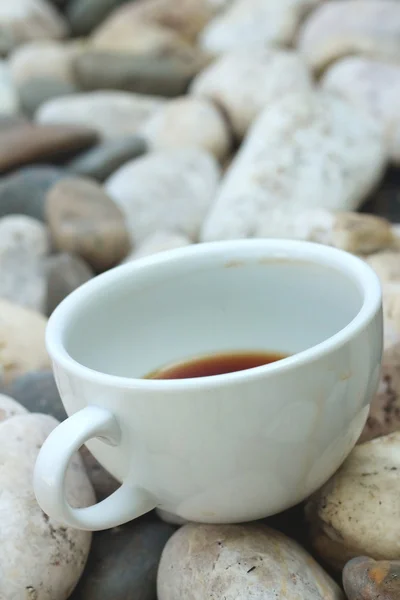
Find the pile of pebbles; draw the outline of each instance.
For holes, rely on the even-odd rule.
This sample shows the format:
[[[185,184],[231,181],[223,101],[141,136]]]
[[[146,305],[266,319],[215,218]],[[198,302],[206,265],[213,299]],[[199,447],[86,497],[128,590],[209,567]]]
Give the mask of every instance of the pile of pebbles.
[[[0,2],[0,449],[0,504],[5,515],[0,526],[0,598],[7,600],[246,600],[298,600],[399,600],[400,594],[400,243],[399,177],[400,153],[400,3],[396,0],[16,0]],[[251,237],[283,237],[327,244],[358,255],[372,266],[383,283],[385,342],[381,383],[359,443],[333,478],[301,506],[259,523],[224,526],[187,524],[178,529],[152,513],[124,526],[93,534],[62,527],[38,508],[31,484],[34,461],[48,433],[65,417],[43,340],[48,317],[63,298],[92,277],[119,264],[157,252],[208,241]],[[71,466],[67,487],[72,505],[86,506],[112,493],[119,485],[84,448]]]

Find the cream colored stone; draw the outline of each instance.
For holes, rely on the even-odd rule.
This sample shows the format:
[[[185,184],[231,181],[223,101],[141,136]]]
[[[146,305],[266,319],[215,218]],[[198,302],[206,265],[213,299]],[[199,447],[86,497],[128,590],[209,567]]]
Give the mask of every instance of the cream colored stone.
[[[396,0],[362,0],[348,2],[341,0],[330,0],[322,3],[308,18],[299,33],[298,42],[298,48],[310,65],[318,71],[325,68],[334,61],[348,55],[362,55],[378,59],[400,61],[400,38],[398,34],[400,29],[400,3]]]
[[[203,150],[195,148],[183,148],[166,151],[152,152],[143,157],[127,163],[114,173],[106,182],[106,190],[110,196],[120,207],[125,215],[127,227],[130,233],[133,245],[140,245],[150,236],[159,231],[168,231],[183,234],[195,242],[204,218],[214,199],[220,175],[218,164],[212,156]]]
[[[374,215],[351,212],[343,212],[336,215],[335,222],[332,234],[332,245],[352,253],[359,254],[368,254],[383,249],[392,247],[394,239],[389,221]]]
[[[97,50],[130,53],[135,55],[154,56],[169,56],[192,57],[195,53],[193,48],[187,41],[182,39],[176,32],[172,30],[154,23],[143,23],[139,21],[130,22],[129,20],[122,19],[117,21],[105,22],[93,35],[90,41],[93,48]]]
[[[348,212],[335,212],[323,209],[273,208],[268,213],[266,219],[258,225],[258,236],[268,238],[282,238],[315,242],[333,246],[355,254],[366,254],[390,247],[393,242],[393,238],[390,223],[382,218],[367,214]]]
[[[202,241],[263,236],[268,229],[271,210],[278,209],[291,211],[321,208],[333,211],[351,211],[357,208],[381,178],[387,160],[380,127],[372,118],[345,100],[325,92],[289,94],[263,111],[250,129],[249,133],[224,177],[215,202],[205,221],[201,236]]]
[[[28,413],[27,409],[12,398],[4,394],[0,394],[0,423],[14,416]]]
[[[362,108],[370,111],[382,124],[391,159],[397,164],[400,160],[400,117],[398,111],[398,107],[400,100],[400,66],[362,57],[347,57],[335,63],[327,70],[322,79],[322,86],[326,89],[340,94]]]
[[[263,109],[287,93],[310,91],[312,87],[312,81],[308,70],[301,58],[294,51],[263,48],[241,48],[222,55],[195,78],[190,89],[192,95],[208,97],[224,110],[237,137],[242,138],[253,121]]]
[[[268,46],[278,44],[288,44],[293,41],[299,22],[320,0],[234,0],[228,7],[226,11],[216,17],[205,27],[200,37],[200,44],[203,49],[213,54],[219,54],[234,49],[252,46]]]
[[[0,60],[0,116],[11,116],[18,113],[19,103],[19,99],[15,88],[11,79],[9,65],[7,61]]]
[[[108,139],[135,134],[151,115],[164,104],[164,100],[156,97],[130,93],[121,91],[97,91],[89,93],[80,93],[52,99],[46,102],[41,106],[36,114],[36,122],[43,124],[61,124],[82,125],[95,129],[103,138]]]
[[[59,39],[65,37],[67,33],[67,26],[66,22],[53,5],[46,0],[2,0],[0,3],[0,28],[1,32],[0,41],[0,52],[7,53],[23,43],[31,40],[40,39]]]
[[[306,513],[310,528],[313,545],[318,554],[329,564],[340,570],[348,560],[357,556],[368,556],[375,559],[400,559],[400,508],[399,497],[400,475],[400,431],[356,446],[340,469],[318,492],[311,497],[306,506]]]
[[[157,588],[159,600],[251,600],[276,600],[278,594],[280,598],[287,600],[343,600],[343,595],[339,588],[307,552],[294,541],[262,524],[234,525],[201,525],[189,524],[178,530],[169,540],[164,549],[159,566]]]
[[[216,8],[210,0],[138,0],[125,4],[113,11],[106,21],[102,24],[95,35],[99,37],[107,31],[116,30],[120,27],[127,27],[131,26],[135,29],[137,24],[149,24],[164,28],[175,32],[183,39],[194,41],[199,33],[216,12]]]
[[[0,597],[9,600],[33,599],[42,600],[66,600],[70,596],[80,577],[88,557],[92,533],[62,526],[43,513],[36,501],[32,484],[33,470],[38,453],[44,441],[57,424],[56,420],[50,416],[38,414],[20,414],[0,423],[0,487],[2,491],[0,498],[0,513],[7,516],[0,523],[0,542],[2,551],[0,558]],[[73,506],[88,506],[96,502],[93,489],[84,469],[81,458],[76,454],[71,461],[66,480],[66,488],[69,501]]]
[[[74,84],[75,79],[73,73],[72,66],[72,62],[74,58],[79,51],[76,44],[58,42],[54,40],[38,40],[25,44],[12,53],[9,60],[10,70],[12,79],[15,84],[19,85],[35,78],[47,78],[69,84]]]
[[[0,367],[3,371],[6,383],[12,381],[17,376],[32,370],[50,368],[51,364],[45,346],[45,331],[47,319],[38,313],[16,305],[4,299],[0,299]]]
[[[398,431],[400,431],[400,332],[396,332],[395,336],[389,340],[386,332],[386,345],[388,346],[384,350],[381,375],[379,386],[377,393],[372,401],[367,422],[361,435],[359,442],[363,442]]]
[[[382,284],[392,281],[396,281],[400,283],[400,251],[390,250],[386,250],[372,254],[366,258],[366,262],[372,267],[380,279]]]
[[[16,215],[0,218],[0,296],[21,306],[41,312],[45,312],[46,292],[46,281],[43,266],[43,260],[50,250],[50,245],[47,227],[43,223],[25,215]]]
[[[152,150],[165,150],[188,146],[199,147],[209,152],[221,161],[228,155],[231,143],[229,130],[223,116],[217,108],[207,99],[185,96],[170,101],[156,112],[145,124],[139,133],[143,136]]]

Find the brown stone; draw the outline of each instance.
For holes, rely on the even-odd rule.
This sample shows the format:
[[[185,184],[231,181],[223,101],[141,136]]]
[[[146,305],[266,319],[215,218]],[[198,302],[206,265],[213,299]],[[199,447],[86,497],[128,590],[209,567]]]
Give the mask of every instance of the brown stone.
[[[122,213],[119,208],[108,196],[100,185],[88,178],[70,177],[57,182],[49,191],[46,200],[46,214],[55,247],[61,251],[74,253],[81,257],[97,271],[104,271],[122,260],[129,251],[130,245],[127,231]]]
[[[84,127],[53,125],[36,125],[28,123],[7,128],[1,132],[0,141],[0,172],[8,170],[28,163],[46,161],[55,162],[78,151],[93,145],[97,139],[97,133],[90,129]]]
[[[367,557],[357,557],[348,562],[343,571],[343,584],[348,600],[398,600],[400,597],[400,561],[396,560],[386,561],[376,561]]]
[[[378,391],[371,404],[368,420],[361,435],[359,442],[362,442],[400,430],[400,343],[391,346],[386,349],[383,356],[381,377]]]

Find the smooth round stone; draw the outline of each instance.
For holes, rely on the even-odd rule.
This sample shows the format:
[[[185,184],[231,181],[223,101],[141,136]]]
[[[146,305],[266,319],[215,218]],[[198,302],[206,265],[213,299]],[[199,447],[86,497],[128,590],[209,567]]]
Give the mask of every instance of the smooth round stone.
[[[148,0],[143,1],[130,2],[121,6],[112,12],[108,18],[93,33],[93,41],[96,47],[104,49],[132,51],[136,54],[164,56],[191,54],[198,35],[215,12],[215,8],[209,0]]]
[[[94,52],[89,51],[78,55],[74,62],[75,74],[80,87],[87,90],[100,89],[117,89],[144,94],[155,95],[165,97],[175,97],[185,93],[192,79],[204,65],[204,61],[187,58],[171,57],[137,56],[133,54]]]
[[[140,245],[150,236],[159,231],[179,232],[193,241],[197,239],[201,225],[214,200],[220,176],[220,170],[217,162],[212,155],[199,148],[189,147],[153,152],[133,161],[128,162],[115,172],[106,182],[106,190],[122,210],[134,245]]]
[[[0,472],[1,506],[6,516],[0,524],[1,564],[0,597],[9,600],[67,600],[74,589],[83,571],[89,554],[92,536],[91,532],[64,526],[44,513],[36,501],[32,484],[34,468],[40,450],[45,440],[58,424],[57,420],[47,415],[35,414],[20,414],[0,423],[0,440],[2,467]],[[75,454],[72,458],[68,467],[65,480],[65,492],[69,503],[75,507],[86,507],[92,505],[95,500],[94,492],[86,473],[79,455]]]
[[[343,584],[348,600],[397,600],[400,596],[400,560],[377,561],[367,557],[357,557],[348,562],[343,571]]]
[[[206,98],[187,96],[172,100],[154,114],[147,122],[141,130],[151,149],[158,150],[165,150],[173,148],[193,146],[201,148],[209,152],[222,162],[228,155],[232,145],[231,132],[222,113],[213,102]]]
[[[400,121],[398,109],[400,98],[400,65],[383,61],[373,60],[363,57],[351,56],[335,62],[324,74],[321,84],[324,88],[341,95],[359,106],[363,110],[368,109],[379,119],[383,127],[392,162],[398,165],[400,164]]]
[[[86,35],[92,31],[95,27],[105,20],[105,19],[114,9],[128,1],[129,0],[69,0],[67,7],[67,17],[71,27],[72,31],[75,35]]]
[[[309,537],[318,556],[336,570],[341,570],[350,559],[362,556],[378,557],[383,560],[391,560],[400,556],[399,547],[400,525],[400,508],[398,492],[400,483],[400,430],[390,434],[356,445],[338,471],[318,490],[309,498],[305,506],[305,511],[309,528]]]
[[[62,300],[63,300],[72,292],[94,276],[92,269],[79,257],[68,253],[61,253],[50,256],[46,261],[45,266],[47,277],[47,314],[50,315]]]
[[[392,329],[384,315],[384,328],[385,332],[384,349],[379,387],[377,392],[372,400],[367,421],[359,440],[361,443],[393,433],[400,430],[400,332]],[[387,308],[386,290],[386,286],[383,286],[383,300],[385,308]],[[400,286],[398,286],[398,292],[397,299],[400,300]]]
[[[332,211],[352,211],[357,209],[380,181],[387,164],[387,154],[380,126],[373,117],[339,96],[325,92],[308,92],[304,91],[285,94],[263,110],[254,123],[226,173],[212,207],[206,217],[201,236],[203,242],[251,237],[263,237],[263,230],[268,228],[270,212],[277,208],[290,210],[326,209]]]
[[[90,127],[97,131],[103,139],[113,139],[137,134],[138,130],[151,115],[167,101],[157,97],[112,90],[99,91],[75,94],[68,96],[49,100],[40,107],[35,117],[36,121],[43,124],[66,124],[84,127]]]
[[[40,39],[59,39],[66,36],[68,29],[66,22],[56,8],[46,0],[13,0],[0,2],[0,53],[8,54],[12,50],[22,44],[31,40]]]
[[[299,24],[305,16],[320,0],[236,0],[228,4],[226,10],[216,16],[201,32],[199,42],[200,46],[212,54],[222,54],[230,50],[256,46],[261,47],[286,46],[293,44]]]
[[[146,152],[147,148],[146,142],[140,136],[131,136],[107,141],[90,149],[79,155],[67,165],[69,170],[78,175],[92,177],[99,181],[103,181],[107,178],[123,164],[131,160],[140,156]]]
[[[19,86],[18,91],[21,107],[24,112],[29,116],[33,116],[39,107],[45,102],[53,98],[65,96],[76,92],[76,87],[69,83],[59,80],[55,80],[47,78],[36,78],[25,82]]]
[[[75,54],[80,51],[81,47],[79,42],[64,42],[53,40],[35,40],[20,47],[9,56],[8,63],[12,80],[17,87],[33,79],[49,79],[63,82],[67,84],[74,84],[72,65],[72,61]]]
[[[0,219],[0,297],[5,298],[21,306],[45,313],[46,293],[46,280],[43,268],[43,259],[49,251],[49,238],[47,229],[43,223],[25,215],[10,215]]]
[[[0,139],[0,170],[9,170],[28,163],[39,161],[58,161],[94,144],[97,140],[97,133],[91,129],[81,126],[45,125],[37,125],[28,123],[14,128],[9,128],[2,132]]]
[[[153,513],[123,526],[94,534],[90,557],[83,576],[71,600],[156,600],[156,585],[157,569],[161,554],[165,544],[176,528],[157,519]]]
[[[104,271],[121,261],[129,253],[130,245],[128,233],[122,211],[113,201],[99,184],[92,180],[78,177],[69,177],[55,184],[48,193],[46,203],[46,214],[54,245],[60,251],[70,252],[81,257],[96,271]]]
[[[365,56],[390,62],[398,62],[400,51],[400,38],[398,33],[400,28],[400,4],[395,0],[359,0],[355,2],[345,2],[341,0],[331,0],[327,2],[322,2],[310,15],[304,22],[298,34],[297,43],[298,49],[309,65],[318,72],[322,70],[337,60],[349,55],[356,56]]]
[[[21,405],[15,400],[6,394],[0,393],[0,423],[14,416],[22,414],[26,414],[28,411]]]
[[[7,300],[0,299],[0,367],[6,384],[12,381],[18,376],[32,370],[38,370],[50,367],[50,359],[45,348],[45,332],[47,320],[44,316],[36,312],[17,305]]]
[[[12,115],[17,113],[19,106],[18,96],[15,89],[10,76],[8,64],[4,61],[0,61],[0,115]]]
[[[52,371],[48,369],[38,371],[30,371],[17,377],[7,386],[0,391],[10,396],[30,412],[35,413],[42,413],[53,416],[59,421],[63,421],[67,416],[60,397]]]
[[[196,77],[190,87],[191,95],[207,97],[223,110],[236,136],[239,140],[244,137],[248,129],[262,110],[279,100],[287,93],[312,91],[313,83],[309,70],[298,53],[293,50],[264,47],[247,47],[222,54]]]
[[[311,600],[343,600],[342,592],[336,584],[304,549],[293,540],[261,523],[241,525],[205,525],[187,524],[180,528],[168,541],[163,551],[158,571],[157,586],[157,600],[222,600],[275,600],[279,598],[290,600],[304,599]]]
[[[49,166],[34,166],[22,168],[9,175],[5,176],[0,179],[0,218],[10,214],[23,214],[40,220],[44,220],[44,213],[45,199],[48,189],[65,176],[65,172],[55,167]]]

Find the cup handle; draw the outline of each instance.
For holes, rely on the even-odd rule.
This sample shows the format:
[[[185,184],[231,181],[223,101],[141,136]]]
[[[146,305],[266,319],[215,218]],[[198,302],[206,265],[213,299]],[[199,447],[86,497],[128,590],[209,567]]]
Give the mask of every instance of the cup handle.
[[[105,442],[114,446],[120,444],[121,430],[112,412],[98,406],[91,405],[86,407],[64,421],[51,432],[40,450],[35,466],[33,479],[36,498],[43,511],[56,520],[66,525],[83,530],[96,531],[113,527],[127,522],[155,508],[156,503],[148,492],[125,481],[116,491],[103,501],[87,508],[72,508],[67,501],[65,495],[65,477],[70,459],[86,441],[97,436]]]

